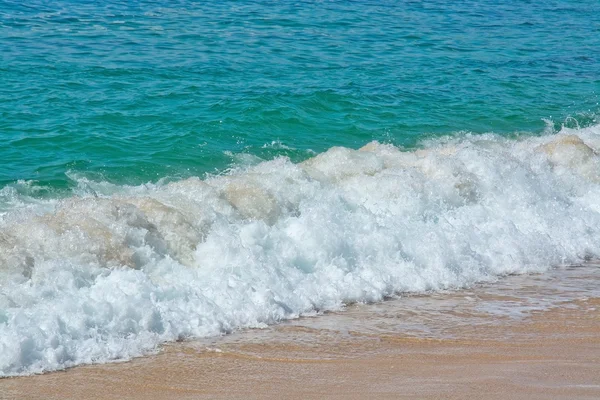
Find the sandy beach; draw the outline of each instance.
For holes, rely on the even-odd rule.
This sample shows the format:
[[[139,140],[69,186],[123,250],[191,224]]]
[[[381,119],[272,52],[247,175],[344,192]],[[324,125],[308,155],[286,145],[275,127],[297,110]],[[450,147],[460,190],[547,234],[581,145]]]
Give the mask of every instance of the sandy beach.
[[[274,327],[237,333],[220,338],[169,344],[157,354],[128,362],[87,366],[36,376],[0,380],[0,397],[4,399],[169,399],[328,398],[411,398],[594,399],[600,397],[600,298],[596,296],[599,267],[593,266],[561,269],[537,276],[509,277],[495,283],[461,291],[400,298],[373,305],[352,305],[342,312],[287,322]]]

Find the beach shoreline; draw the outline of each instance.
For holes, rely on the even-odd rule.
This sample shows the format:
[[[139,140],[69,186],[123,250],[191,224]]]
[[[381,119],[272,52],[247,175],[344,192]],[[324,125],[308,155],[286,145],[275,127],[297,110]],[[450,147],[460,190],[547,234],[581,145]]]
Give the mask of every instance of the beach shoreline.
[[[0,399],[105,399],[128,398],[134,399],[283,398],[404,398],[467,398],[590,399],[600,397],[600,299],[587,289],[594,287],[597,267],[591,266],[586,271],[556,272],[530,277],[517,277],[470,290],[404,298],[373,305],[355,305],[342,312],[315,318],[304,318],[264,329],[241,332],[218,338],[168,344],[157,354],[123,363],[83,366],[49,374],[0,380]],[[538,301],[552,295],[549,283],[558,277],[569,299],[556,291],[553,305],[543,308]],[[519,318],[498,312],[503,304],[532,309]],[[527,296],[538,309],[523,303]],[[511,293],[502,294],[504,285]],[[582,290],[573,290],[579,283]],[[515,281],[522,281],[515,289]]]

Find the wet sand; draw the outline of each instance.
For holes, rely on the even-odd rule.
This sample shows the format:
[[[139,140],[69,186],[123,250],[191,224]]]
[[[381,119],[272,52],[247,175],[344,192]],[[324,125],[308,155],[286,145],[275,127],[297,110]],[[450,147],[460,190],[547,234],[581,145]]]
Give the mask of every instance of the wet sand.
[[[156,355],[121,363],[78,367],[65,371],[36,376],[0,380],[0,399],[216,399],[342,398],[346,399],[389,398],[460,399],[464,398],[509,399],[600,399],[600,268],[597,264],[583,267],[563,268],[542,275],[522,277],[507,277],[498,282],[462,291],[405,297],[373,305],[352,305],[342,312],[288,322],[266,329],[241,332],[220,338],[194,341],[167,345]]]

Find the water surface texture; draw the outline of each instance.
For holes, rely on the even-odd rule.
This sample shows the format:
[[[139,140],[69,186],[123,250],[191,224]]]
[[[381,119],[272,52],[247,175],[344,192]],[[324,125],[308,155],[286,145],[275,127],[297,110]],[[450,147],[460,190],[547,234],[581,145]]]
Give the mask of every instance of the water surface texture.
[[[417,2],[170,2],[168,7],[155,2],[0,2],[0,370],[0,376],[25,375],[149,354],[162,343],[189,338],[211,337],[341,308],[350,303],[380,301],[392,295],[460,289],[512,274],[543,273],[550,268],[600,258],[600,126],[597,121],[600,81],[600,5],[597,1]]]
[[[169,2],[167,6],[157,2],[71,1],[0,1],[0,13],[0,183],[34,179],[44,185],[64,187],[72,183],[65,172],[81,172],[99,179],[137,184],[170,176],[187,176],[223,170],[233,162],[227,152],[248,153],[267,158],[282,154],[298,161],[336,145],[359,147],[374,139],[412,147],[424,135],[444,135],[460,131],[501,133],[542,132],[545,120],[590,125],[598,108],[600,84],[600,5],[597,1],[469,1],[247,2]]]

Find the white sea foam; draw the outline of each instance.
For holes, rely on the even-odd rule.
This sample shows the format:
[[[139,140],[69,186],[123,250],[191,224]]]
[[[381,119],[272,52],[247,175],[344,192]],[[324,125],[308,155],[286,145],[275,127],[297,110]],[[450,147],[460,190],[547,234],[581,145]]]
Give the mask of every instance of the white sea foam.
[[[243,168],[226,175],[135,187],[124,187],[81,180],[78,195],[67,199],[31,202],[5,212],[0,220],[0,375],[5,376],[38,373],[86,363],[125,359],[152,351],[159,343],[190,337],[217,335],[246,327],[258,327],[321,310],[336,310],[348,302],[373,302],[398,292],[415,292],[462,287],[506,274],[543,271],[551,266],[600,256],[600,126],[582,129],[563,129],[559,134],[509,140],[492,134],[433,141],[420,150],[407,151],[374,142],[358,150],[337,147],[297,165],[283,157]]]

